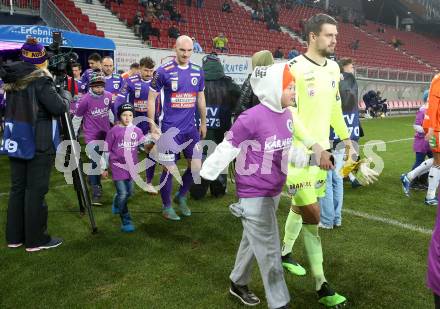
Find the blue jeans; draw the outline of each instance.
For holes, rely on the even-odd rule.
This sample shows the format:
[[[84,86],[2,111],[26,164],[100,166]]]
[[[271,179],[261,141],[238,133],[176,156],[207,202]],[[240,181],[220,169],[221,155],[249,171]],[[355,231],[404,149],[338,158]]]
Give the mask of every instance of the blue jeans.
[[[127,203],[129,198],[133,193],[133,180],[115,180],[114,182],[116,190],[116,193],[113,199],[113,207],[119,209],[121,218],[123,225],[127,220],[131,220],[128,209]]]
[[[341,215],[342,208],[343,204],[343,179],[339,173],[343,165],[344,148],[341,150],[336,150],[332,151],[335,161],[335,170],[329,170],[327,174],[326,189],[326,195],[320,199],[320,222],[324,225],[329,226],[340,225],[342,220]]]
[[[90,184],[90,185],[95,186],[101,186],[101,175],[90,175],[88,176]],[[93,160],[91,159],[92,169],[96,169],[98,167],[98,163],[100,162],[96,162]],[[93,150],[101,156],[102,154],[101,150],[100,152],[99,150],[99,146],[95,146]]]

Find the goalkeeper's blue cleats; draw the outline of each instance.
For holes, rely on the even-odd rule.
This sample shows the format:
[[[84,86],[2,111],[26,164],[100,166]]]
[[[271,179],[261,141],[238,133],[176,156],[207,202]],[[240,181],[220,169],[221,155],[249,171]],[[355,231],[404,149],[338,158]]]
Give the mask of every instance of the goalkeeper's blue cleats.
[[[427,205],[431,206],[435,206],[439,203],[438,202],[437,198],[433,198],[431,199],[425,198],[424,204],[425,203]]]
[[[411,181],[408,179],[407,174],[402,174],[400,178],[402,185],[403,190],[406,196],[409,196],[410,187]]]

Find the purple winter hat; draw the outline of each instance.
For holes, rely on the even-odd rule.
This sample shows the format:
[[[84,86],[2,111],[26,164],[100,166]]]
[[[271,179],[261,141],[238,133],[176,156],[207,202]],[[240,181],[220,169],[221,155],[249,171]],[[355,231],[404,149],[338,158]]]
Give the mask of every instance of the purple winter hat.
[[[21,49],[21,53],[20,57],[23,61],[37,65],[45,62],[47,58],[47,54],[45,49],[43,45],[38,42],[35,38],[29,37],[23,45]]]

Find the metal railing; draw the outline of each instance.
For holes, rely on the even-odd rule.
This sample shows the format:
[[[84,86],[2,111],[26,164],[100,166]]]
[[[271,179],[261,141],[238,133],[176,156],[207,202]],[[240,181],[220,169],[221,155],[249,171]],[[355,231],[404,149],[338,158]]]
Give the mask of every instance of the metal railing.
[[[400,70],[386,69],[367,67],[356,67],[356,76],[370,79],[399,81],[420,82],[431,82],[436,72],[431,73]]]
[[[63,29],[75,32],[80,32],[76,27],[63,13],[51,0],[40,0],[40,17],[51,27]]]
[[[39,5],[37,1],[35,0],[20,1],[14,0],[0,0],[0,11],[3,12],[8,12],[13,14],[14,12],[21,13],[31,13],[37,15],[39,10]]]

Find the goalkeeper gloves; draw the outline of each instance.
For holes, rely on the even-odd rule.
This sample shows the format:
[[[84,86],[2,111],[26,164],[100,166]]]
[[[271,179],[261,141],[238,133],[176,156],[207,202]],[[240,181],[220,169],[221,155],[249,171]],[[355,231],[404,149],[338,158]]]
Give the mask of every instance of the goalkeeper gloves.
[[[342,177],[347,177],[349,173],[353,173],[359,183],[363,186],[367,186],[377,181],[379,174],[369,167],[372,161],[368,158],[364,158],[356,162],[344,165],[340,172]]]

